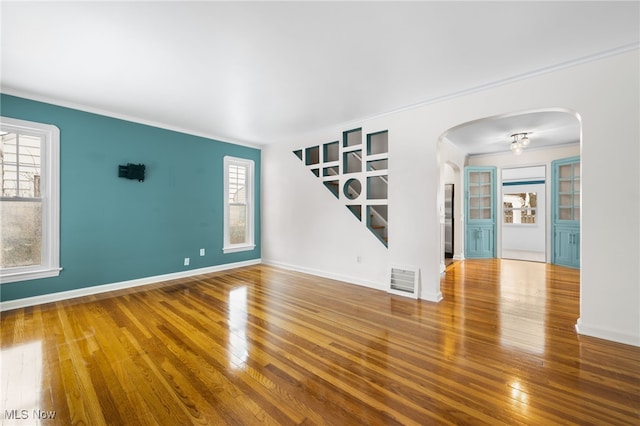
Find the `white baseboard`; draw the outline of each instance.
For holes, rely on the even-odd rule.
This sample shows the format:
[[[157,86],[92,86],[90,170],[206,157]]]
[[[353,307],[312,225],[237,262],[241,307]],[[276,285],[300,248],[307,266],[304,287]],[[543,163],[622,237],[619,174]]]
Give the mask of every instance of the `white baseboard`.
[[[382,291],[387,292],[387,287],[386,283],[377,283],[375,282],[338,274],[326,271],[295,265],[285,263],[271,260],[263,259],[263,264],[269,265],[307,274],[344,282],[349,284],[353,284]],[[420,294],[420,299],[435,302],[439,302],[443,299],[442,292],[432,293],[426,293],[422,290]]]
[[[465,260],[464,255],[460,254],[456,254],[453,256],[453,260]]]
[[[443,300],[443,296],[441,292],[433,293],[427,293],[423,292],[421,293],[421,297],[420,299],[428,301],[437,303]]]
[[[382,283],[378,283],[349,276],[337,274],[331,272],[310,268],[285,263],[276,261],[263,259],[262,263],[268,265],[303,273],[348,283],[379,290],[386,291],[386,286]]]
[[[583,323],[579,317],[576,324],[575,328],[578,334],[604,339],[616,342],[640,347],[640,335],[636,335],[624,333],[595,326],[588,325]]]
[[[0,302],[0,312],[59,301],[124,289],[141,286],[193,276],[253,265],[262,263],[261,259],[255,259],[253,260],[231,263],[161,275],[95,286],[31,297],[24,298],[2,302]]]

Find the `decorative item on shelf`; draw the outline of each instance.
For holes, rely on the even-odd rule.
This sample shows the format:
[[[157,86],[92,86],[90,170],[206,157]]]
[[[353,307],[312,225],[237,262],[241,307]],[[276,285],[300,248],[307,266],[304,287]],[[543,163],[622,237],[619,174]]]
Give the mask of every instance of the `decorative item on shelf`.
[[[512,152],[516,155],[520,155],[525,147],[529,146],[530,140],[528,136],[532,132],[522,132],[518,133],[515,133],[511,135],[513,139],[510,144],[510,148]]]
[[[143,182],[145,178],[145,165],[141,164],[135,164],[129,163],[126,165],[119,165],[118,173],[118,177],[138,180],[139,182]]]

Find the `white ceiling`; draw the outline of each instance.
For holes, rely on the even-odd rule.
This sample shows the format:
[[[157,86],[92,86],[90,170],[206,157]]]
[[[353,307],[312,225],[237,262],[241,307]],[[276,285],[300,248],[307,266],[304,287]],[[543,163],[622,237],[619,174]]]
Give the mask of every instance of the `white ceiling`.
[[[202,2],[1,2],[2,46],[0,83],[3,91],[76,105],[234,142],[262,144],[291,139],[320,129],[373,116],[607,52],[638,47],[640,40],[640,2]]]
[[[502,152],[509,152],[513,134],[526,132],[530,141],[527,150],[546,148],[553,146],[576,144],[580,142],[580,122],[576,116],[567,112],[559,110],[550,110],[546,111],[524,113],[483,119],[475,122],[463,124],[453,129],[443,136],[463,151],[471,155],[478,155]]]

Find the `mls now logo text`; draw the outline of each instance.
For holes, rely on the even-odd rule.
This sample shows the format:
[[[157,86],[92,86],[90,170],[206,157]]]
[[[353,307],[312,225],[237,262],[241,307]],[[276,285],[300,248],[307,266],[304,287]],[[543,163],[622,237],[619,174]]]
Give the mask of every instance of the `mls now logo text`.
[[[55,419],[56,415],[56,411],[48,411],[37,409],[30,410],[24,409],[15,409],[11,410],[4,410],[4,419],[9,420],[26,420],[33,419],[46,420]]]

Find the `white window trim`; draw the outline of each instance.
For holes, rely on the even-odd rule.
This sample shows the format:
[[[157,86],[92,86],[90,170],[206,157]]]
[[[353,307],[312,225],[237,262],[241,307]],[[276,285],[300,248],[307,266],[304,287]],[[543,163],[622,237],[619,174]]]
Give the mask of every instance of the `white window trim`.
[[[223,238],[223,253],[227,254],[237,252],[253,250],[255,248],[254,231],[255,227],[254,222],[254,161],[247,159],[228,156],[225,156],[223,169],[224,177],[223,181],[224,189]],[[231,244],[229,232],[229,165],[235,165],[245,167],[247,171],[246,176],[247,184],[245,191],[247,210],[246,230],[247,242],[240,244]]]
[[[60,216],[60,131],[56,126],[4,117],[0,117],[0,128],[5,131],[44,137],[41,149],[43,185],[42,192],[43,211],[41,265],[0,269],[0,280],[1,284],[42,278],[58,276],[61,269],[59,262],[59,244],[60,234],[59,230]]]

